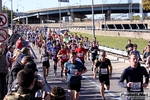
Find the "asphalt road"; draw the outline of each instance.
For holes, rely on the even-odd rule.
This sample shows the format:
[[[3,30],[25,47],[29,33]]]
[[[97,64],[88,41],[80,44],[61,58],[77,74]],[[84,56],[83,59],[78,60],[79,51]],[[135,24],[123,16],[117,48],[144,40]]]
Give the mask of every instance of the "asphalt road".
[[[121,100],[120,95],[121,93],[125,93],[126,91],[126,89],[119,86],[118,85],[118,81],[122,72],[123,72],[123,69],[129,66],[129,63],[123,62],[124,61],[119,61],[116,59],[110,56],[107,56],[111,61],[113,67],[112,78],[110,80],[110,89],[109,91],[105,90],[105,94],[106,100]],[[80,94],[79,100],[101,100],[101,96],[99,92],[99,82],[98,77],[97,75],[97,79],[93,79],[93,74],[91,70],[91,61],[85,61],[85,66],[87,67],[88,71],[87,73],[83,75],[82,82],[82,86]],[[52,87],[59,86],[63,87],[66,91],[67,100],[69,100],[69,97],[67,91],[67,85],[65,80],[63,79],[65,78],[60,78],[60,65],[58,65],[57,76],[54,76],[54,72],[52,64],[52,61],[50,61],[50,69],[49,74],[47,78],[47,81],[51,88]],[[40,53],[39,55],[38,50],[35,46],[33,49],[33,51],[37,58],[35,61],[38,67],[38,74],[42,76],[43,74],[42,65],[43,64],[39,63]],[[146,87],[145,92],[150,92],[150,89]],[[150,96],[149,99],[147,100],[150,100]]]

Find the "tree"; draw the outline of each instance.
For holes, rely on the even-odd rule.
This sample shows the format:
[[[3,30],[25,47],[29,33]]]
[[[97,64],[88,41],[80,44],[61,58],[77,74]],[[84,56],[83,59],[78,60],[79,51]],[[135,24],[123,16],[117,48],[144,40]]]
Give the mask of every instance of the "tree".
[[[8,25],[12,24],[11,23],[11,10],[10,10],[5,6],[2,7],[2,12],[5,13],[9,14],[8,15]],[[15,15],[13,12],[13,17]]]
[[[150,0],[142,0],[142,5],[145,10],[150,10]]]

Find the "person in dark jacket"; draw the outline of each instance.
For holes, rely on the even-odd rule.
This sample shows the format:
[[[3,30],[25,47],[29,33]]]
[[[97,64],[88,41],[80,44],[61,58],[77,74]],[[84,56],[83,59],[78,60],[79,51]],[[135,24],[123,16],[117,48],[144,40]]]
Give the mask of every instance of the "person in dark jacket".
[[[28,62],[34,62],[33,58],[30,56],[24,56],[22,60],[21,61],[17,61],[15,65],[13,65],[11,71],[8,73],[7,78],[7,86],[8,90],[7,93],[11,92],[13,82],[16,78],[17,77],[17,73],[21,70],[24,69],[24,65]]]
[[[118,83],[119,85],[120,86],[124,88],[127,88],[127,92],[130,96],[130,94],[139,92],[142,93],[144,92],[144,88],[148,86],[149,80],[149,75],[145,67],[140,66],[140,68],[138,62],[138,57],[136,53],[131,53],[129,57],[130,65],[129,67],[125,68],[122,74]],[[143,81],[143,76],[145,77],[145,81]],[[124,83],[124,80],[126,80],[126,83]],[[129,100],[133,99],[131,98],[129,99],[127,100]],[[139,99],[142,100],[144,99]]]

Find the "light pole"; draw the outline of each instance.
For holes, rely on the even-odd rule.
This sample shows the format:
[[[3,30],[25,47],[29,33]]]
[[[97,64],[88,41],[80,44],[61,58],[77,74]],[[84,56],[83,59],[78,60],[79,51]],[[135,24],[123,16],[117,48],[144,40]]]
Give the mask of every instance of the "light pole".
[[[16,5],[19,6],[21,6],[23,9],[23,25],[25,23],[24,16],[24,6],[20,5]]]
[[[2,0],[0,0],[0,14],[2,11]]]
[[[93,38],[95,38],[95,28],[94,15],[94,0],[92,0],[92,30]]]
[[[12,35],[13,33],[13,2],[14,1],[10,0],[11,2],[11,25]]]

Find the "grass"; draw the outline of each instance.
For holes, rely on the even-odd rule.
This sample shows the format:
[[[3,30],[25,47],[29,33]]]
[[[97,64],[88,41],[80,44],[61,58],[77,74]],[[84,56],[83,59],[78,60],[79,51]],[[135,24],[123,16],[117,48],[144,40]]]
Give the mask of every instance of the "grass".
[[[128,39],[132,39],[131,40],[133,44],[137,44],[138,46],[138,52],[139,50],[141,54],[142,53],[144,48],[147,44],[148,41],[143,39],[130,38],[126,37],[118,37],[106,36],[96,35],[96,37],[100,45],[103,45],[111,47],[120,49],[121,50],[125,50],[125,48],[127,44]],[[78,34],[78,37],[80,35],[88,37],[90,41],[91,41],[93,37],[92,36],[92,35],[84,33],[74,32]]]

